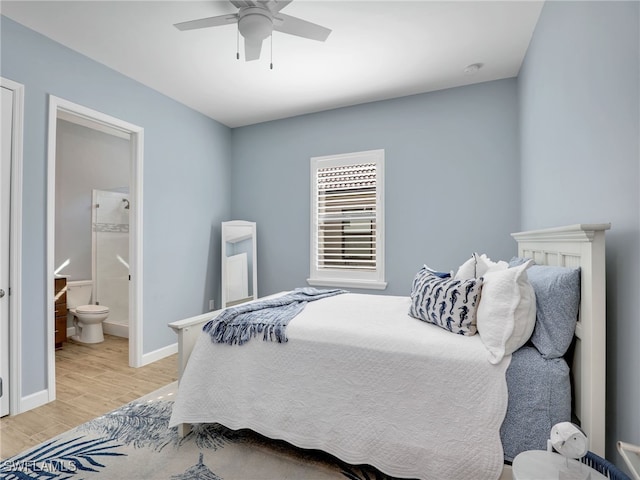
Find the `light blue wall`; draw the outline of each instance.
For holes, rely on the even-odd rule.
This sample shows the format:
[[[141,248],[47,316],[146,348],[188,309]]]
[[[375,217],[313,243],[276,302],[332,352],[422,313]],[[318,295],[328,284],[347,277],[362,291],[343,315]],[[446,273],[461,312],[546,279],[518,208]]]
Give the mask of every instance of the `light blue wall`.
[[[574,223],[612,222],[612,229],[607,234],[607,322],[607,456],[622,464],[614,449],[616,439],[640,445],[640,269],[640,73],[639,2],[557,2],[553,1],[544,6],[519,77],[522,179],[522,228],[527,229]]]
[[[143,352],[148,353],[176,342],[175,336],[166,323],[207,311],[209,298],[219,298],[220,222],[229,216],[230,129],[124,76],[6,18],[1,17],[1,76],[25,84],[24,177],[23,191],[22,298],[22,370],[23,396],[46,389],[46,177],[46,153],[48,93],[116,117],[144,128],[144,242],[143,246],[144,290],[144,331]]]
[[[507,233],[518,230],[520,224],[517,97],[516,79],[509,79],[307,115],[234,129],[232,133],[232,214],[234,218],[257,221],[259,294],[263,295],[305,285],[309,274],[310,224],[310,157],[375,149],[385,149],[386,266],[387,288],[384,294],[405,295],[409,293],[413,276],[424,263],[439,269],[455,269],[477,249],[497,258],[508,258],[515,253],[515,244]]]

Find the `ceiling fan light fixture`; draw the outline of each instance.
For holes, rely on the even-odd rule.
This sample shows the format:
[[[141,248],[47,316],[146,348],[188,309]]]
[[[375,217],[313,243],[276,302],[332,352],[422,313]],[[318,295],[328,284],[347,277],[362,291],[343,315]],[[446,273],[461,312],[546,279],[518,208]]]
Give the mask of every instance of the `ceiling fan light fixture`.
[[[253,40],[263,40],[272,34],[273,28],[273,19],[268,14],[266,10],[261,8],[248,8],[241,12],[238,22],[238,29],[244,38],[249,38]]]

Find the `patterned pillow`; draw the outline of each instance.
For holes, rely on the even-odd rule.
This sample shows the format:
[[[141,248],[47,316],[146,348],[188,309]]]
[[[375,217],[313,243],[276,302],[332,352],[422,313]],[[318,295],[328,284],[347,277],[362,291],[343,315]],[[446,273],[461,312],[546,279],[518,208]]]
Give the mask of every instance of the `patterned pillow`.
[[[413,282],[409,314],[413,317],[436,325],[442,328],[458,334],[470,336],[477,332],[476,323],[476,311],[480,296],[483,280],[482,278],[463,280],[457,280],[449,278],[442,278],[436,275],[425,266],[417,274]]]

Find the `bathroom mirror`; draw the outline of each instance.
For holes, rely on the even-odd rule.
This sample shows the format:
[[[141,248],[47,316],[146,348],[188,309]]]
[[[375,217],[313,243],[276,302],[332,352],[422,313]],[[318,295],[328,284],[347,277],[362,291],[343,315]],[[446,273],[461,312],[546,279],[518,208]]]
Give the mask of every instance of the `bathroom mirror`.
[[[257,276],[256,235],[256,223],[245,221],[236,220],[234,221],[222,222],[222,260],[221,264],[222,278],[222,308],[240,304],[257,298]]]

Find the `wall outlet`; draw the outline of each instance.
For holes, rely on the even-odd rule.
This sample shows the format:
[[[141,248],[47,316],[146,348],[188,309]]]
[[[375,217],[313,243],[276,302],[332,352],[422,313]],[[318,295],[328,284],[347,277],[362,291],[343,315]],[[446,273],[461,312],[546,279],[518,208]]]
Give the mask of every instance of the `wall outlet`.
[[[211,311],[215,310],[214,301],[215,300],[209,300],[209,310]]]

